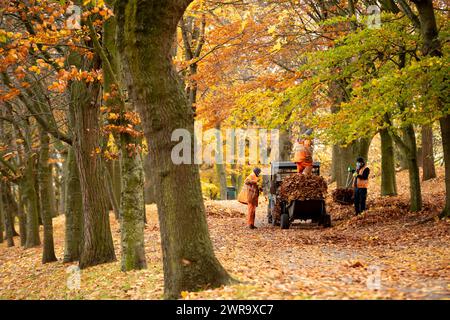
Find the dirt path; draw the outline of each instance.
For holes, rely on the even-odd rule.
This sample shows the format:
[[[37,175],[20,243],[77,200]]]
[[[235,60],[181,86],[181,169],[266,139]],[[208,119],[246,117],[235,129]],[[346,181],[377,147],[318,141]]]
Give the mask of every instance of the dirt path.
[[[244,284],[223,289],[232,297],[261,298],[341,298],[346,299],[365,298],[425,299],[450,298],[450,252],[447,245],[449,238],[449,222],[432,220],[422,225],[420,216],[409,216],[393,221],[391,225],[364,225],[363,220],[370,220],[370,216],[362,219],[350,218],[357,225],[346,226],[346,222],[335,222],[333,228],[325,229],[303,224],[293,226],[287,231],[267,225],[265,206],[261,205],[257,212],[257,230],[249,230],[244,227],[244,218],[224,219],[219,223],[210,219],[211,231],[216,251],[228,270],[235,270],[238,278],[244,280]],[[216,203],[245,213],[246,206],[231,202]],[[197,297],[213,297],[218,294],[216,290],[209,293],[205,292],[193,295]],[[396,237],[402,227],[409,229],[403,237]]]

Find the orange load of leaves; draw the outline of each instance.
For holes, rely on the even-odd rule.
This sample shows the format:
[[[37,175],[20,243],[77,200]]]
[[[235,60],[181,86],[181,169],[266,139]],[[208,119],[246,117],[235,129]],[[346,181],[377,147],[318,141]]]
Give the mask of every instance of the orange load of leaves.
[[[294,200],[323,200],[327,192],[327,184],[324,178],[320,176],[312,175],[298,174],[294,174],[284,179],[280,189],[280,194],[281,198],[285,201],[290,202]]]

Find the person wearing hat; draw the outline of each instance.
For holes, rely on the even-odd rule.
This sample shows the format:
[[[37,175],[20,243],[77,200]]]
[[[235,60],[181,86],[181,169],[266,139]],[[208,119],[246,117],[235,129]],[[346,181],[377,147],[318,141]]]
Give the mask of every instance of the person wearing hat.
[[[365,162],[364,158],[358,157],[356,164],[356,169],[353,174],[354,180],[354,188],[355,192],[354,197],[355,211],[356,215],[357,215],[366,210],[366,205],[367,191],[369,179],[370,171]]]
[[[294,153],[294,157],[293,162],[295,162],[297,166],[297,173],[311,173],[312,171],[313,160],[312,159],[312,142],[309,137],[312,133],[312,129],[307,129],[304,134],[307,137],[298,139],[294,145],[293,149]]]
[[[247,224],[250,229],[255,229],[255,222],[256,208],[258,205],[259,189],[258,182],[258,178],[261,173],[261,169],[257,167],[253,169],[251,174],[246,178],[244,182],[248,186],[247,201]]]

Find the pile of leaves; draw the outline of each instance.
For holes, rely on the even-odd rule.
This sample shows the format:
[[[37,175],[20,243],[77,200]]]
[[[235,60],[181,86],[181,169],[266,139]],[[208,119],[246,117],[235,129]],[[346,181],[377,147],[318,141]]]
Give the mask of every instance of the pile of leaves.
[[[209,216],[219,217],[226,218],[240,218],[246,215],[242,212],[233,208],[227,208],[222,206],[216,205],[211,202],[208,203],[205,203],[205,207],[206,215]]]
[[[277,194],[273,212],[272,210],[273,216],[273,217],[277,222],[280,219],[281,215],[281,202],[282,200],[280,196],[278,195]]]
[[[320,176],[312,175],[298,174],[294,174],[284,179],[280,189],[280,195],[283,200],[289,202],[295,200],[319,200],[324,199],[325,195],[327,192],[327,184],[324,178]]]
[[[332,197],[333,201],[334,201],[341,204],[348,205],[353,204],[354,200],[354,190],[351,188],[336,188],[332,193]]]

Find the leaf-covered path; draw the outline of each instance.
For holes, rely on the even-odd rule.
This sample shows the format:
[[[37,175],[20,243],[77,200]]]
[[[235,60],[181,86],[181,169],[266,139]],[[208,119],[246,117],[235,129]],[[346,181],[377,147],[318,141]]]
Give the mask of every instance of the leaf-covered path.
[[[265,221],[266,214],[264,201],[260,205],[257,213],[259,229],[253,230],[246,229],[244,214],[246,207],[234,201],[206,202],[211,236],[216,254],[226,268],[240,283],[218,289],[182,294],[187,299],[376,299],[450,299],[450,221],[437,219],[438,209],[442,202],[442,192],[432,187],[442,181],[433,181],[425,184],[425,210],[415,214],[407,212],[408,200],[404,192],[395,198],[377,199],[372,195],[369,202],[370,210],[364,215],[356,218],[352,214],[352,208],[328,203],[328,209],[333,217],[333,228],[325,229],[299,223],[287,231],[267,225]],[[81,271],[81,287],[77,290],[69,290],[66,285],[68,276],[67,269],[70,265],[59,262],[41,265],[41,249],[6,248],[4,243],[0,245],[0,298],[5,299],[158,299],[162,297],[163,280],[159,234],[155,206],[147,206],[149,222],[145,232],[148,270],[122,273],[118,262],[97,266]],[[56,253],[59,258],[63,257],[64,217],[60,216],[54,220]],[[119,238],[118,225],[111,214],[114,242],[119,254]],[[380,275],[380,289],[375,289],[376,281],[376,275]]]

